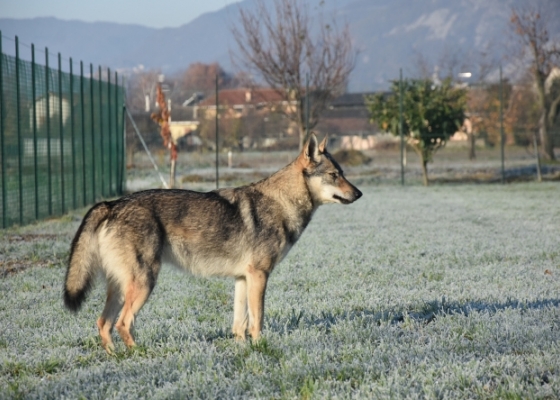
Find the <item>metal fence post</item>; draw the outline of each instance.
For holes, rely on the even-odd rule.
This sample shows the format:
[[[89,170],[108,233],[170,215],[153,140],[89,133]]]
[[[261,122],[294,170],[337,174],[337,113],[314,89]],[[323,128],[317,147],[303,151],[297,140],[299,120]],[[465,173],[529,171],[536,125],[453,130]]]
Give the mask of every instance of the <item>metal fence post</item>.
[[[105,171],[104,164],[105,166],[104,155],[104,143],[103,120],[102,93],[102,70],[101,66],[98,66],[98,88],[99,118],[99,125],[100,127],[99,132],[101,147],[100,153],[101,167],[101,195],[105,196],[107,192],[106,188],[105,177]]]
[[[22,151],[23,153],[22,144],[21,122],[20,97],[20,73],[19,66],[20,62],[19,53],[19,41],[18,36],[15,36],[15,41],[16,61],[15,65],[16,81],[16,122],[17,132],[18,154],[18,175],[19,197],[19,220],[21,225],[23,225],[23,182],[22,159]]]
[[[219,130],[218,113],[219,109],[218,90],[218,76],[216,73],[215,84],[215,97],[216,97],[215,101],[216,105],[215,126],[216,133],[215,137],[216,155],[215,153],[216,161],[216,189],[220,188],[219,187],[219,150],[218,146]]]
[[[2,47],[2,33],[0,30],[0,146],[2,169],[1,173],[2,191],[2,228],[7,228],[7,199],[6,176],[6,161],[4,121],[4,99],[3,92],[4,94],[3,81],[3,61],[4,57]]]
[[[84,82],[83,61],[80,61],[80,86],[81,108],[81,112],[82,146],[82,169],[83,203],[84,207],[87,205],[86,190],[86,162],[85,139],[86,139],[85,132],[85,121],[84,98]]]
[[[399,122],[400,144],[400,150],[401,172],[401,185],[405,185],[404,178],[404,143],[403,120],[403,85],[402,68],[400,68],[399,89]]]
[[[45,89],[46,111],[47,151],[47,167],[48,197],[48,216],[52,215],[52,184],[51,147],[50,124],[50,94],[49,83],[50,79],[49,58],[48,48],[46,46],[45,51]]]
[[[112,195],[114,194],[113,187],[113,167],[112,163],[114,148],[112,137],[111,111],[111,77],[110,70],[108,67],[107,72],[107,99],[108,121],[108,139],[110,151],[109,152],[108,167],[109,165],[109,194]]]
[[[61,213],[64,214],[65,212],[65,197],[64,174],[64,144],[63,146],[64,138],[64,121],[63,110],[62,87],[62,67],[61,54],[59,51],[58,56],[58,72],[59,106],[59,134],[60,142],[59,146],[60,150],[60,178],[61,200]]]
[[[306,88],[305,97],[306,95],[305,104],[305,129],[306,131],[305,136],[305,140],[306,142],[309,137],[309,108],[309,73],[306,73]]]
[[[125,173],[126,169],[126,118],[125,120],[126,107],[124,97],[122,102],[121,129],[122,134],[121,139],[121,155],[120,176],[119,183],[120,185],[119,194],[123,194],[126,189],[126,177]],[[121,92],[121,98],[123,95]]]
[[[72,162],[72,183],[73,205],[73,209],[77,208],[77,198],[76,193],[77,189],[76,176],[76,159],[75,154],[76,148],[75,144],[74,109],[74,87],[73,83],[74,79],[73,70],[73,62],[71,57],[69,60],[70,87],[70,122],[71,140]]]
[[[95,202],[96,196],[95,171],[96,160],[95,159],[95,143],[94,120],[94,96],[93,91],[94,87],[93,76],[93,65],[94,64],[90,63],[90,105],[91,127],[90,131],[91,135],[91,141],[92,149],[91,147],[92,160],[91,169],[92,191],[92,202]]]
[[[34,44],[31,45],[32,61],[31,67],[32,81],[32,109],[33,121],[32,125],[33,133],[33,146],[34,168],[34,180],[35,202],[35,219],[39,219],[39,202],[38,183],[39,179],[38,172],[38,162],[37,139],[37,124],[36,89],[36,81],[35,76],[36,72],[35,55],[35,51]]]
[[[501,184],[505,183],[505,163],[504,159],[505,159],[504,149],[505,141],[504,137],[503,120],[503,84],[502,71],[502,67],[500,64],[499,73],[499,77],[500,81],[499,86],[499,105],[500,127],[500,139],[501,161]]]
[[[122,134],[121,141],[121,177],[120,182],[121,186],[120,193],[121,195],[126,189],[126,127],[126,106],[125,81],[124,76],[121,79],[121,86],[119,89],[121,98],[122,110],[121,123],[122,125],[121,130]]]
[[[33,123],[31,128],[33,129],[33,172],[35,177],[34,181],[35,189],[35,219],[39,219],[39,179],[37,163],[37,87],[36,89],[37,83],[35,79],[35,46],[32,42],[31,47],[31,96],[33,119]]]
[[[115,149],[116,153],[115,168],[115,190],[117,194],[119,193],[120,159],[120,154],[119,150],[120,146],[119,131],[119,119],[118,87],[118,74],[116,70],[114,73],[114,103],[115,125]]]

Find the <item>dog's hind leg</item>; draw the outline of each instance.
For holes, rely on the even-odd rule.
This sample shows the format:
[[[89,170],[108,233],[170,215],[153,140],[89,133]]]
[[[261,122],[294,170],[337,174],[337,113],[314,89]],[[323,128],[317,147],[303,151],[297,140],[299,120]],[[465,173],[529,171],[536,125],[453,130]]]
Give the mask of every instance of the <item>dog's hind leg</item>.
[[[234,316],[232,330],[236,340],[244,340],[247,327],[248,320],[247,311],[247,282],[244,277],[236,278],[235,284],[234,307]]]
[[[249,319],[249,332],[253,340],[255,340],[259,338],[262,328],[264,312],[264,303],[265,293],[268,277],[268,273],[249,265],[246,276],[247,283]]]
[[[107,287],[107,298],[105,306],[101,316],[97,319],[97,324],[102,343],[102,346],[108,354],[112,354],[114,347],[111,336],[112,330],[117,318],[118,314],[122,307],[122,295],[116,285],[112,282],[108,282]]]
[[[117,331],[123,340],[126,346],[130,348],[136,345],[131,331],[131,328],[134,322],[134,318],[145,303],[151,292],[151,288],[149,284],[138,279],[136,279],[127,284],[124,291],[124,305],[120,316],[116,324]]]

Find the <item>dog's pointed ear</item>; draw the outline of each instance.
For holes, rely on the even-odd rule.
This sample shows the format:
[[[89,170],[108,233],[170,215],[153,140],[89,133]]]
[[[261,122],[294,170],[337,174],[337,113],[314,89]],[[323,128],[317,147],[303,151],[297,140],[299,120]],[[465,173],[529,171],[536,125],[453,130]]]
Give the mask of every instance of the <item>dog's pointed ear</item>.
[[[303,150],[306,160],[315,162],[319,162],[320,160],[319,145],[317,141],[317,139],[314,133],[311,133],[307,142],[305,145]]]
[[[329,135],[325,135],[324,139],[323,139],[319,145],[319,152],[323,154],[328,151],[327,150],[328,136]]]

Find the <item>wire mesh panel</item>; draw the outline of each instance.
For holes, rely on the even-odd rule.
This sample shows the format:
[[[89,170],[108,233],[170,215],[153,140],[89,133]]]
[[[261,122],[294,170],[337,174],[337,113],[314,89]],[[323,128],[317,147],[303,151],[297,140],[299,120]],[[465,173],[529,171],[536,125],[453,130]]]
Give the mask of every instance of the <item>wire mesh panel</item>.
[[[61,215],[71,209],[91,204],[105,197],[122,194],[124,174],[122,106],[124,101],[124,90],[122,85],[102,79],[101,73],[95,78],[92,66],[84,71],[83,65],[75,69],[70,61],[70,73],[62,71],[62,58],[58,56],[58,65],[48,65],[48,53],[45,59],[45,65],[36,62],[33,46],[31,62],[19,59],[19,48],[15,57],[0,53],[0,167],[1,176],[0,227],[4,228],[16,224],[20,225],[51,216]]]

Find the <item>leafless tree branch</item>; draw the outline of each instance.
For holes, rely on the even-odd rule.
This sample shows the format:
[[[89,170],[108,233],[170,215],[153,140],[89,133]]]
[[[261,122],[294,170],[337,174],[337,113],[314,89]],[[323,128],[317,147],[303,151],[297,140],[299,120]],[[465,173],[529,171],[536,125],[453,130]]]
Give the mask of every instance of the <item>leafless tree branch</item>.
[[[265,4],[265,0],[257,0],[255,10],[240,9],[240,18],[239,25],[233,27],[232,32],[239,51],[233,55],[235,64],[259,77],[269,86],[282,96],[290,106],[284,108],[283,113],[299,127],[301,143],[306,135],[304,106],[306,96],[310,97],[309,128],[315,127],[328,102],[345,90],[348,77],[355,65],[356,54],[353,47],[348,25],[340,29],[333,20],[326,24],[321,14],[315,19],[310,18],[307,7],[302,0],[273,0]],[[310,92],[306,93],[306,73],[310,78],[309,85]]]
[[[537,91],[541,116],[539,126],[541,141],[545,155],[550,159],[555,159],[553,138],[551,136],[551,129],[556,116],[555,112],[558,106],[552,93],[546,89],[545,82],[553,70],[560,62],[560,41],[551,39],[547,27],[547,22],[540,11],[536,8],[524,8],[512,9],[511,16],[511,26],[523,47],[523,51],[529,51],[531,63],[531,70]],[[551,113],[555,114],[551,119]]]

